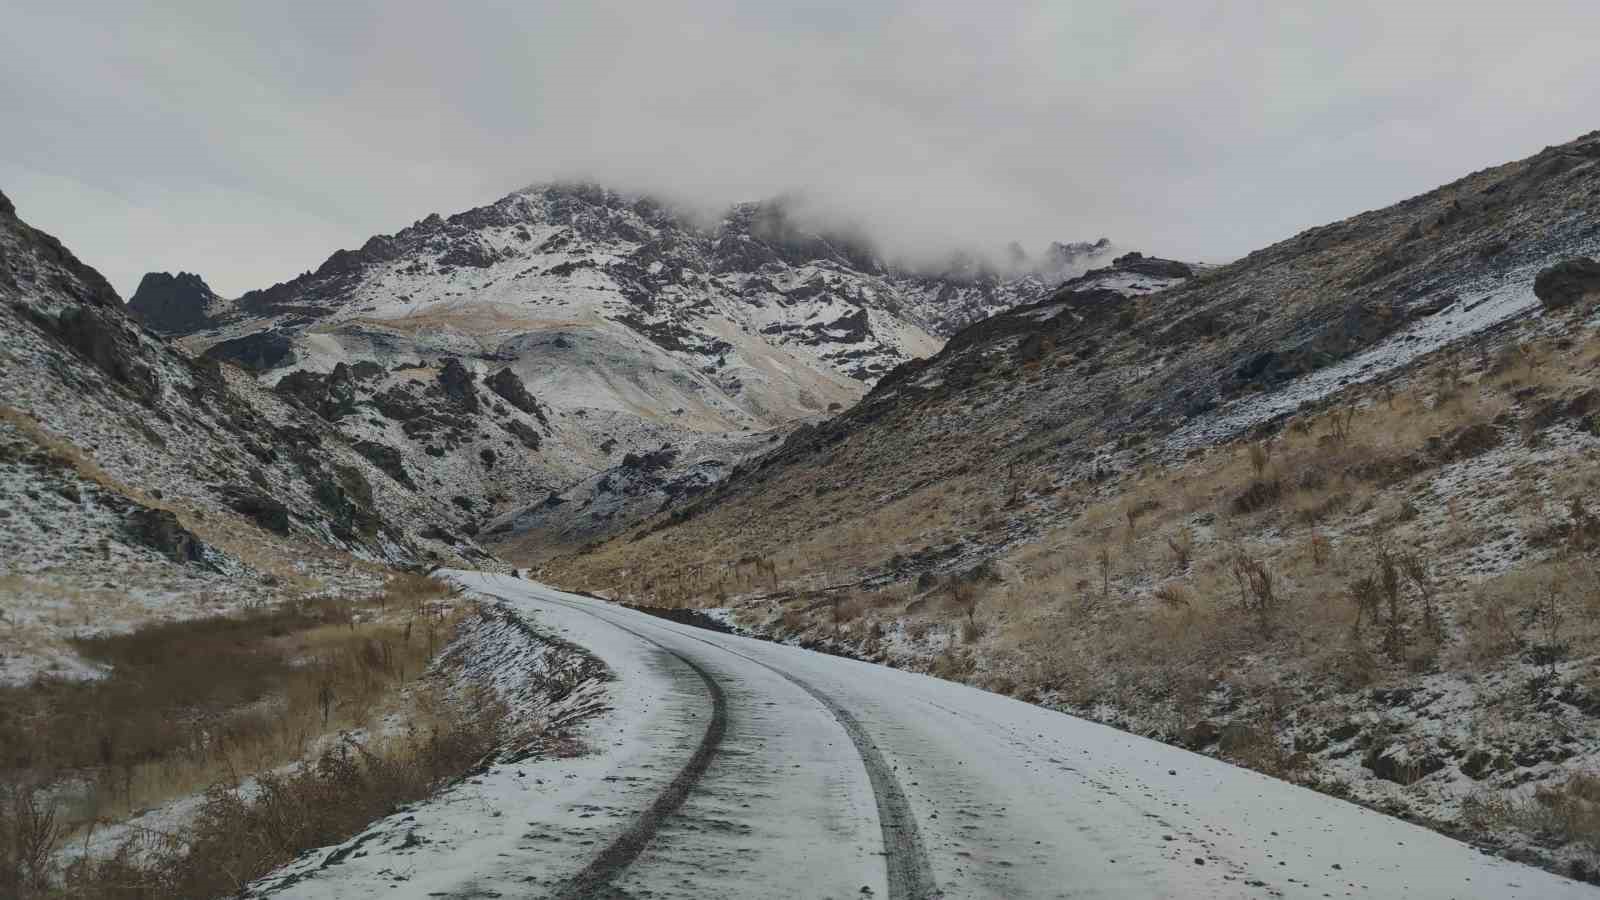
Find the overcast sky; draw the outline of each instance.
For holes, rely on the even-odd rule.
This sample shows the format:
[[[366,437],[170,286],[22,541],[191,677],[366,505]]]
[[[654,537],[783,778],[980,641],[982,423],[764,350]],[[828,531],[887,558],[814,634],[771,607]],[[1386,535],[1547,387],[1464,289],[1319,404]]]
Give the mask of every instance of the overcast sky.
[[[1600,4],[1597,0],[1238,2],[1058,2],[841,0],[807,3],[680,0],[521,2],[133,2],[2,0],[0,17],[0,185],[28,221],[57,235],[128,295],[146,269],[197,271],[228,296],[289,278],[377,232],[391,232],[431,212],[458,212],[535,181],[576,175],[714,205],[801,188],[869,226],[891,250],[917,251],[1102,237],[1165,256],[1222,261],[1323,222],[1380,206],[1600,127]]]

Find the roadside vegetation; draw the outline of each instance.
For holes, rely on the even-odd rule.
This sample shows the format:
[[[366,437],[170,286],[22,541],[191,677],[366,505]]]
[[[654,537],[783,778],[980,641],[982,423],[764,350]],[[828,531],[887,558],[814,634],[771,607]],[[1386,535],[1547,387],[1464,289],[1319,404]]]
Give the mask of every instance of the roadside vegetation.
[[[225,617],[153,624],[129,633],[78,639],[77,651],[103,668],[104,677],[91,681],[44,680],[0,692],[0,883],[4,896],[125,897],[211,897],[230,894],[303,850],[336,842],[480,762],[493,746],[504,711],[488,696],[444,696],[436,679],[422,677],[469,610],[450,601],[446,584],[418,575],[396,575],[378,593],[357,599],[303,597]],[[187,822],[140,816],[172,801],[193,797]]]

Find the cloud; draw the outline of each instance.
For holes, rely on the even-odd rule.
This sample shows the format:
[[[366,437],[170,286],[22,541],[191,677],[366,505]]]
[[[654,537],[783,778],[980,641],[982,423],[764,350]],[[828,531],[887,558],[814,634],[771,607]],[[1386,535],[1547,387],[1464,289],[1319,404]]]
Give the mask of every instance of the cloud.
[[[425,216],[481,204],[530,182],[577,175],[707,208],[793,190],[866,227],[893,253],[1108,237],[1163,255],[1217,260],[1235,256],[1313,225],[1379,206],[1600,126],[1600,59],[1586,44],[1600,26],[1600,7],[1587,0],[1518,3],[992,3],[865,0],[778,4],[727,0],[560,3],[156,3],[13,0],[0,33],[0,120],[7,124],[0,179],[25,217],[59,236],[127,292],[146,269],[194,269],[231,295],[312,269],[331,252]]]

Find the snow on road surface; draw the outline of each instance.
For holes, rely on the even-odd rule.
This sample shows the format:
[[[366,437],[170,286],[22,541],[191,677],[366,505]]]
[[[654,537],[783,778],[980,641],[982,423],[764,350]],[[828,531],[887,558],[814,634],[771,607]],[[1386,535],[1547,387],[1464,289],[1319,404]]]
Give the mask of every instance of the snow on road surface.
[[[1209,758],[1001,696],[925,676],[681,625],[507,576],[455,572],[458,581],[493,597],[540,628],[590,649],[614,669],[610,713],[588,722],[589,756],[502,765],[299,865],[310,874],[271,894],[286,897],[818,898],[1179,897],[1563,898],[1600,896],[1589,886],[1494,857],[1428,830]]]

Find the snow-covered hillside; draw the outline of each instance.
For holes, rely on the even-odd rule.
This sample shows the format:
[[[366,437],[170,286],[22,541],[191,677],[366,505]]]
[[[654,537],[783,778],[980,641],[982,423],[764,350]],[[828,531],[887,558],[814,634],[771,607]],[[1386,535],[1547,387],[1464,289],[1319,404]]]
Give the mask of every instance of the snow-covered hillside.
[[[435,214],[353,251],[338,251],[314,272],[228,302],[191,290],[203,308],[187,311],[153,292],[150,305],[164,324],[191,323],[184,341],[192,350],[251,369],[265,386],[294,393],[286,378],[332,378],[341,365],[366,374],[336,379],[350,386],[349,404],[329,419],[353,440],[372,447],[413,482],[465,498],[456,524],[470,534],[486,528],[558,549],[598,536],[711,484],[747,454],[766,445],[767,433],[848,408],[882,375],[908,360],[930,356],[959,328],[1035,299],[1118,252],[1109,242],[1056,244],[1035,260],[1015,249],[1004,265],[968,253],[914,269],[883,261],[860,237],[809,230],[782,201],[740,204],[709,228],[647,197],[625,196],[594,185],[533,187],[447,219]],[[427,406],[452,389],[438,381],[453,358],[469,383],[496,377],[518,381],[540,413],[455,404],[449,443],[422,433],[396,406]],[[666,452],[673,462],[629,504],[606,503],[604,486],[627,476],[627,457]],[[554,518],[536,514],[563,492],[575,501]]]

